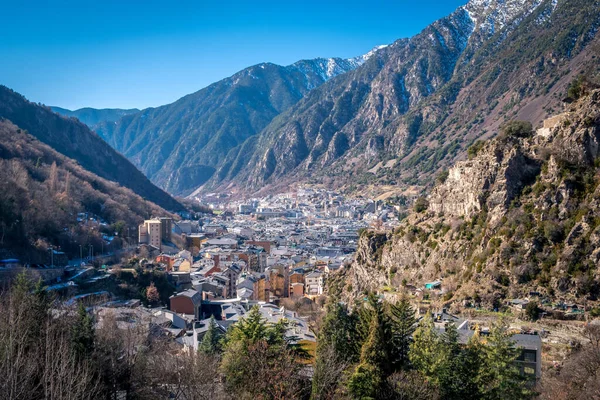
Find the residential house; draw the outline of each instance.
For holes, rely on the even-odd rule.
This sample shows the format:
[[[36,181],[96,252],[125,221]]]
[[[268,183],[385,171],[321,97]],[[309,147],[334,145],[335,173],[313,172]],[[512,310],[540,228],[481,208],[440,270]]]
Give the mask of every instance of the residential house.
[[[304,297],[304,274],[300,272],[295,270],[290,274],[289,279],[289,297],[295,298]]]
[[[314,296],[323,294],[324,288],[324,273],[320,271],[316,270],[305,275],[305,288],[306,294],[310,296]]]
[[[172,271],[175,272],[187,272],[189,273],[191,269],[191,265],[189,260],[182,258],[177,258],[174,262],[172,267]]]
[[[199,314],[201,303],[201,294],[195,290],[191,289],[180,293],[178,293],[170,297],[170,310],[175,312],[179,314],[184,314],[193,315],[197,319],[199,318]]]

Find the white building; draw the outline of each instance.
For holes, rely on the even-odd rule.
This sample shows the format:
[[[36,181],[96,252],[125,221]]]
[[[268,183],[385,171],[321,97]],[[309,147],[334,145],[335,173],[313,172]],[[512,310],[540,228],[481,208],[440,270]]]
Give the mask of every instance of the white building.
[[[324,286],[324,274],[320,271],[313,271],[305,276],[305,289],[307,295],[319,295],[323,294]]]

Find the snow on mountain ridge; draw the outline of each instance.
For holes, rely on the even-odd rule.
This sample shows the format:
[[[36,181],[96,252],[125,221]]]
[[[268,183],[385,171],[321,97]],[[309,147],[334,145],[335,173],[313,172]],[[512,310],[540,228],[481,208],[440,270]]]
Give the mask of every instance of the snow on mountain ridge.
[[[491,36],[518,18],[517,23],[536,9],[543,1],[541,0],[471,0],[466,5],[461,7],[468,13],[478,30]]]

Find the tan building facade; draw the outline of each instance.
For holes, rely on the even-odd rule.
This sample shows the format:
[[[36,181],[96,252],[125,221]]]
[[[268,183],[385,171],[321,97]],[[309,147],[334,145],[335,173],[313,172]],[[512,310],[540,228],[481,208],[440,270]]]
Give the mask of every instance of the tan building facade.
[[[161,221],[154,219],[144,221],[144,224],[139,226],[139,237],[138,242],[148,244],[160,250],[162,241],[161,226]]]

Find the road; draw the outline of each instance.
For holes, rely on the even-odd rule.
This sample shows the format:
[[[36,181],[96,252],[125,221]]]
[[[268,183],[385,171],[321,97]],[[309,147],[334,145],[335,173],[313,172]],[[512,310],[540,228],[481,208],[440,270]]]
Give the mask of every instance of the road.
[[[94,260],[102,260],[107,259],[115,255],[121,255],[128,252],[135,250],[136,246],[137,245],[133,245],[116,251],[94,256]],[[73,266],[80,266],[82,262],[89,262],[89,257],[85,257],[82,259],[75,259],[69,260],[68,265]]]

